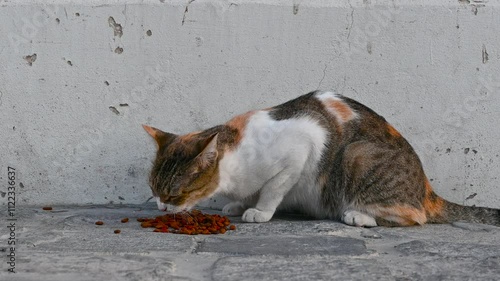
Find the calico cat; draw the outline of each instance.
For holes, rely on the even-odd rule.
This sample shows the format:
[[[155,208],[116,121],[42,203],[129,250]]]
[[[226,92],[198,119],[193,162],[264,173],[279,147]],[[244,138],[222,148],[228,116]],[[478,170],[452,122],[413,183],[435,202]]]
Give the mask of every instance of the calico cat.
[[[500,210],[485,208],[463,206],[446,201],[434,193],[414,150],[401,134],[383,118],[369,108],[351,99],[332,92],[315,91],[269,109],[251,111],[235,117],[225,124],[180,136],[144,125],[145,130],[156,140],[158,149],[150,177],[150,187],[161,211],[171,206],[175,212],[190,209],[201,200],[220,193],[235,201],[223,207],[223,213],[233,216],[241,215],[244,222],[268,222],[277,210],[299,211],[317,218],[340,220],[349,225],[371,227],[378,226],[402,226],[421,225],[425,223],[446,223],[458,220],[496,225],[500,225]]]

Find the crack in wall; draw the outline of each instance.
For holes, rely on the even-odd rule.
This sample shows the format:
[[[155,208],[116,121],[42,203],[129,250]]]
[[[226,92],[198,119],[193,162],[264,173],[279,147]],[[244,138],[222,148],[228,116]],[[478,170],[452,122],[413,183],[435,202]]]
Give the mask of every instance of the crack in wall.
[[[346,40],[347,40],[349,49],[350,51],[351,45],[351,44],[349,40],[351,33],[352,28],[354,23],[354,8],[352,5],[351,1],[348,1],[348,3],[351,9],[350,16],[350,23],[349,20],[349,15],[346,16],[346,21],[348,21],[348,25],[347,28],[348,32]]]
[[[489,59],[489,55],[484,44],[482,46],[482,63],[485,64],[487,63]]]
[[[184,15],[183,13],[183,18],[181,24],[182,25],[184,25],[187,15],[189,7],[189,5],[195,1],[196,0],[189,0],[185,8]]]
[[[317,89],[319,90],[322,83],[326,75],[326,72],[327,66],[325,63],[325,66],[323,70],[323,75],[320,81],[319,82]]]

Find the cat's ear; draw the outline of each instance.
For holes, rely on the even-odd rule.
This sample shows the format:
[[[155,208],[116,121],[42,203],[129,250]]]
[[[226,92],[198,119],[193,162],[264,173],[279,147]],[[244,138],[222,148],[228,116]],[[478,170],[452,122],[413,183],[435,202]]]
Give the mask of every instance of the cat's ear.
[[[154,138],[159,148],[169,144],[177,137],[177,135],[165,132],[162,131],[156,128],[145,125],[142,125],[146,132]]]
[[[203,149],[201,153],[196,157],[199,165],[202,169],[206,168],[212,165],[217,162],[216,161],[218,156],[217,144],[218,138],[218,134],[216,133],[211,136],[205,140],[204,141],[205,144]]]

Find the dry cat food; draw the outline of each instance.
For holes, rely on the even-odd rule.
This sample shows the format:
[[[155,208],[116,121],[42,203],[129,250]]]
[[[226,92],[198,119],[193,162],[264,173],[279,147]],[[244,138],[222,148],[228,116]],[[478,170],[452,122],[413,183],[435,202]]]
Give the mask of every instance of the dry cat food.
[[[121,230],[117,229],[118,230],[114,230],[115,235],[116,234],[120,234],[121,232]]]
[[[127,223],[129,220],[129,218],[124,218],[120,221],[123,223]]]
[[[230,225],[229,219],[225,216],[205,214],[198,210],[193,210],[189,212],[173,214],[167,214],[153,218],[138,218],[137,221],[141,223],[141,227],[146,228],[155,228],[154,232],[172,233],[179,234],[197,235],[198,234],[224,234],[228,230],[234,230],[236,229],[234,225]]]
[[[96,221],[95,224],[98,225],[102,225],[105,223],[102,221]]]
[[[53,208],[49,206],[46,206],[42,208],[43,210],[48,211],[52,210]]]

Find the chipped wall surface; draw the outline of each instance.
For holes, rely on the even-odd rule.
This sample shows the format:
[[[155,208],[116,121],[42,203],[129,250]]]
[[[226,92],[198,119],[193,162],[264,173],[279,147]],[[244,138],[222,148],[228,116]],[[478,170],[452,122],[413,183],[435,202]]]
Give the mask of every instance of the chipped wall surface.
[[[234,115],[251,109],[269,107],[315,89],[333,89],[366,104],[387,118],[414,145],[437,192],[448,200],[469,205],[500,207],[500,130],[496,127],[500,116],[500,12],[498,1],[369,1],[271,1],[201,1],[146,0],[142,1],[80,1],[0,0],[0,124],[1,204],[6,205],[7,166],[15,167],[17,174],[17,204],[108,203],[140,203],[151,197],[146,177],[156,148],[140,124],[147,124],[177,133],[187,133],[224,122]],[[218,200],[211,205],[221,206]]]

